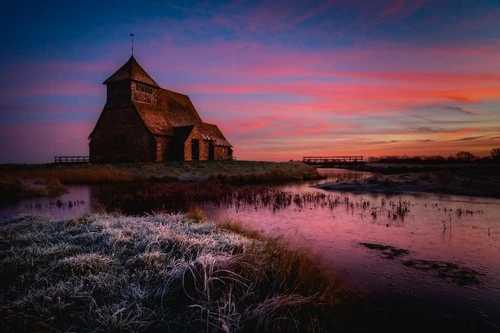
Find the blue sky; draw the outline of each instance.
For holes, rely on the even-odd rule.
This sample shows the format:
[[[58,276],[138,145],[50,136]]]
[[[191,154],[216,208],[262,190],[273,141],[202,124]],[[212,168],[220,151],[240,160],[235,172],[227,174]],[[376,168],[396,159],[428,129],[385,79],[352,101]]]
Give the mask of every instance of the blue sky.
[[[189,95],[204,121],[218,124],[233,145],[236,159],[277,161],[301,158],[306,155],[452,155],[463,149],[482,156],[500,145],[500,4],[497,0],[473,1],[334,0],[330,1],[235,1],[228,2],[92,1],[77,3],[58,1],[39,3],[10,2],[0,7],[0,23],[3,32],[0,65],[3,79],[0,85],[0,163],[52,163],[54,155],[88,155],[88,138],[105,103],[105,86],[101,83],[124,63],[131,55],[130,33],[134,33],[134,55],[143,68],[164,88]]]

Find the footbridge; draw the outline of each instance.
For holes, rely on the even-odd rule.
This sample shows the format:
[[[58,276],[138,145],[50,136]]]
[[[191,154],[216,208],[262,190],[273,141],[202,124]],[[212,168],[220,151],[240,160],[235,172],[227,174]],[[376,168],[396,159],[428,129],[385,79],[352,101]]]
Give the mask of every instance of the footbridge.
[[[345,165],[360,164],[364,163],[363,156],[306,156],[302,158],[302,163],[323,167],[335,167]]]

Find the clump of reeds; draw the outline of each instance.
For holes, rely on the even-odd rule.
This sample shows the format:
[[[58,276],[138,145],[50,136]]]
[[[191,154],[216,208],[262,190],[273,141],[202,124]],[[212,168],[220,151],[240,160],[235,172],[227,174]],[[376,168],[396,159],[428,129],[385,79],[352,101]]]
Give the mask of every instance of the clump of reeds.
[[[200,223],[205,221],[206,217],[202,209],[198,206],[191,206],[187,213],[186,212],[186,217],[193,221],[197,223]]]
[[[212,204],[219,207],[234,207],[237,211],[249,207],[253,209],[262,208],[277,211],[293,206],[302,209],[306,206],[321,207],[332,209],[342,206],[352,209],[357,208],[367,210],[371,203],[367,201],[357,202],[349,201],[349,197],[313,192],[295,193],[291,191],[283,191],[276,187],[265,185],[242,185],[238,186],[214,181],[204,181],[202,182],[177,182],[149,184],[145,186],[137,187],[135,191],[113,192],[111,196],[105,193],[100,194],[98,205],[105,211],[111,212],[117,210],[129,215],[140,215],[144,213],[159,212],[187,212],[194,207],[204,204]]]
[[[141,217],[129,217],[93,214],[66,220],[54,220],[41,216],[20,216],[3,222],[0,226],[0,271],[2,303],[0,307],[0,322],[4,332],[76,331],[80,332],[117,331],[150,332],[164,331],[187,332],[330,331],[345,324],[345,315],[349,316],[353,303],[346,301],[354,296],[343,282],[306,253],[288,249],[276,240],[266,240],[253,233],[252,239],[238,232],[236,226],[219,227],[211,223],[194,223],[183,214],[154,214]]]
[[[66,188],[59,179],[50,177],[48,178],[12,178],[4,175],[0,180],[0,197],[6,201],[13,201],[27,197],[50,196],[55,196],[67,192]]]

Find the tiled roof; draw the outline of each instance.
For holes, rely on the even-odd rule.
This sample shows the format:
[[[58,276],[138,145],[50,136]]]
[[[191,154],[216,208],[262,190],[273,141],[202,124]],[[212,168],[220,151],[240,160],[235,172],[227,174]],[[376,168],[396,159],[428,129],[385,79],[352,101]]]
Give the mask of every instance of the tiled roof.
[[[202,137],[206,140],[213,141],[215,145],[220,146],[225,146],[229,147],[233,146],[229,143],[220,130],[217,126],[213,124],[203,123]]]
[[[159,89],[158,104],[160,109],[165,111],[171,125],[175,127],[191,125],[201,125],[202,121],[188,96],[175,92],[164,89]]]
[[[231,147],[231,145],[226,139],[218,127],[212,124],[205,123],[204,124],[190,99],[187,95],[182,94],[161,88],[157,84],[145,71],[132,56],[127,62],[103,83],[106,84],[113,82],[133,80],[160,88],[156,90],[157,96],[156,102],[152,104],[132,100],[133,106],[146,126],[152,134],[159,135],[174,136],[175,140],[185,141],[195,126],[196,126],[205,140],[213,141],[214,145]]]
[[[134,105],[139,115],[148,129],[155,135],[173,135],[174,133],[171,125],[168,120],[167,115],[163,110],[154,105],[133,101],[133,105]]]
[[[112,75],[102,83],[104,84],[108,84],[112,82],[115,82],[127,80],[131,80],[136,81],[150,85],[155,87],[159,87],[158,85],[147,73],[137,62],[132,55],[129,60]]]

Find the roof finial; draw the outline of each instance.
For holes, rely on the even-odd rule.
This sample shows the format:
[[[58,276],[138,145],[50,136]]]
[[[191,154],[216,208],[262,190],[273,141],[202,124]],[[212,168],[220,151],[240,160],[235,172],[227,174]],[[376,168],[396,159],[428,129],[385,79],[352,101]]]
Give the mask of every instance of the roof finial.
[[[134,37],[134,33],[130,33],[131,39],[131,51],[133,57],[133,49]]]

